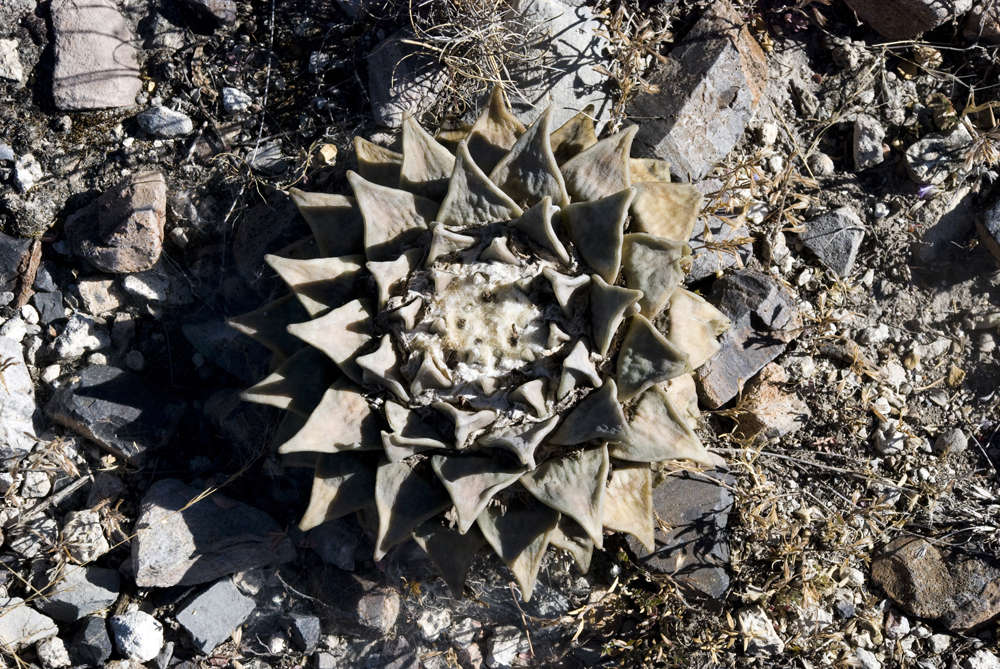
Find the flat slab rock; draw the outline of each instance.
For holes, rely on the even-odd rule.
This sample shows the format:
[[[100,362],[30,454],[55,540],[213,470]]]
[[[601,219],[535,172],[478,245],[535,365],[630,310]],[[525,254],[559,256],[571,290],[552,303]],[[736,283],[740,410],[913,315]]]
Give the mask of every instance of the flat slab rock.
[[[33,384],[24,361],[22,347],[17,341],[7,337],[0,337],[0,363],[5,364],[0,385],[0,414],[3,418],[0,422],[0,459],[4,460],[28,453],[34,445],[36,435],[35,422],[38,413],[35,401]]]
[[[845,0],[847,5],[863,20],[884,37],[891,40],[903,40],[915,37],[942,24],[953,16],[965,13],[969,8],[971,3],[967,0]]]
[[[0,643],[6,649],[18,650],[31,644],[57,634],[58,629],[52,619],[32,609],[21,598],[11,597],[9,598],[0,598]]]
[[[52,26],[55,38],[55,64],[53,74],[53,95],[56,106],[64,110],[80,110],[122,107],[135,104],[135,97],[141,87],[136,51],[131,43],[132,35],[124,19],[113,2],[109,0],[54,0],[51,6]]]
[[[289,561],[295,558],[295,550],[289,538],[282,535],[281,527],[269,515],[248,505],[230,500],[218,492],[187,506],[204,491],[185,485],[177,479],[166,479],[154,483],[143,498],[132,544],[132,560],[136,583],[141,587],[164,587],[205,583],[233,573]]]
[[[177,621],[190,635],[194,646],[203,654],[210,654],[214,648],[226,640],[237,627],[247,620],[255,608],[254,600],[242,594],[230,578],[224,578],[194,598],[176,614]]]
[[[149,270],[159,260],[162,249],[166,210],[166,185],[163,175],[156,171],[147,171],[128,176],[88,205],[70,216],[65,222],[65,233],[74,253],[83,258],[102,271],[114,273],[128,273]]]
[[[913,615],[937,620],[954,632],[964,633],[981,627],[1000,616],[1000,563],[989,561],[958,551],[940,549],[921,537],[905,536],[893,540],[872,561],[872,577],[898,606]]]
[[[110,607],[118,598],[120,587],[120,577],[117,570],[97,567],[85,567],[70,565],[66,569],[62,580],[53,587],[42,591],[45,597],[34,600],[35,608],[57,620],[65,622],[71,622]]]
[[[716,0],[708,8],[691,31],[671,53],[666,63],[657,66],[647,81],[659,87],[658,93],[639,93],[628,109],[628,116],[644,119],[634,141],[637,152],[643,156],[663,159],[671,162],[671,172],[682,181],[694,181],[703,177],[734,148],[753,114],[767,84],[768,72],[763,51],[750,34],[739,14],[727,0]]]
[[[139,465],[145,460],[149,452],[163,445],[172,437],[183,414],[184,403],[143,378],[114,367],[103,365],[90,365],[77,373],[63,378],[59,387],[45,407],[45,413],[53,420],[79,433],[132,464]]]
[[[803,244],[813,252],[822,262],[841,278],[847,277],[851,272],[865,234],[864,224],[850,207],[841,207],[810,220],[806,223],[804,232],[799,233],[799,237]]]
[[[769,276],[747,270],[732,273],[715,282],[709,300],[731,319],[732,327],[719,338],[721,350],[694,373],[700,397],[709,408],[716,409],[737,395],[741,387],[784,350],[788,342],[798,335],[802,320],[791,292]]]
[[[658,526],[655,532],[656,551],[649,553],[635,537],[629,535],[627,541],[638,563],[654,571],[670,574],[682,585],[699,593],[716,599],[722,597],[729,586],[730,580],[726,570],[730,557],[726,528],[729,514],[734,504],[734,496],[729,488],[734,482],[732,476],[719,470],[713,470],[701,475],[693,475],[687,472],[672,473],[652,491],[655,514],[672,529],[666,533]]]

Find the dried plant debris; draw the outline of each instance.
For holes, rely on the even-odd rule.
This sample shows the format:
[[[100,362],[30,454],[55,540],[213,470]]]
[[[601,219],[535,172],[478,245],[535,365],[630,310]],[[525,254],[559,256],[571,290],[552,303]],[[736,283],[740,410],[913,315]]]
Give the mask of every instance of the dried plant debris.
[[[652,514],[649,485],[636,492],[620,482],[676,459],[709,468],[717,462],[687,425],[666,383],[688,375],[716,351],[709,342],[728,327],[728,319],[699,297],[675,301],[690,251],[683,241],[628,230],[639,190],[646,229],[657,229],[656,213],[674,212],[691,221],[702,203],[693,188],[683,196],[631,179],[634,172],[651,178],[656,168],[636,170],[629,152],[634,127],[599,142],[586,114],[555,130],[546,111],[527,129],[506,109],[498,87],[488,106],[452,154],[411,118],[404,123],[402,157],[365,150],[357,172],[347,172],[353,199],[291,191],[318,239],[357,240],[333,258],[317,243],[315,258],[267,258],[308,314],[294,314],[286,299],[230,322],[274,351],[278,372],[243,393],[244,399],[294,411],[306,419],[300,431],[280,446],[279,453],[316,464],[312,498],[300,526],[303,531],[358,510],[374,510],[378,519],[375,559],[414,535],[459,597],[474,548],[487,543],[511,569],[527,602],[548,545],[575,545],[582,556],[603,545],[605,528],[623,529],[647,543]],[[335,379],[326,390],[316,386],[318,367]],[[568,146],[565,137],[595,137],[590,145]],[[674,324],[666,335],[653,324],[667,318]],[[312,361],[306,370],[292,363],[305,355]],[[286,325],[294,340],[278,335]]]

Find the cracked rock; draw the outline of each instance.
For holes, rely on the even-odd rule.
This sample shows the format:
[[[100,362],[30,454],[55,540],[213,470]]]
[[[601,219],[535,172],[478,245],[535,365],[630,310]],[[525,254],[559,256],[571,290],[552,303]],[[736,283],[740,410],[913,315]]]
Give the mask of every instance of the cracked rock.
[[[864,224],[849,207],[842,207],[810,220],[806,224],[806,230],[799,234],[800,240],[828,267],[842,278],[848,276],[852,269],[865,233]]]
[[[905,165],[912,180],[919,184],[941,185],[950,175],[962,171],[965,155],[965,150],[972,143],[973,139],[963,124],[959,123],[948,133],[931,133],[911,145],[905,152]]]
[[[25,605],[24,600],[16,597],[0,598],[0,643],[6,648],[17,650],[57,634],[58,630],[55,624],[49,617],[39,613]]]
[[[253,611],[255,606],[254,600],[242,594],[230,578],[224,578],[193,599],[176,614],[177,622],[190,634],[194,646],[202,653],[208,655],[220,644],[230,637],[233,631],[245,621]]]

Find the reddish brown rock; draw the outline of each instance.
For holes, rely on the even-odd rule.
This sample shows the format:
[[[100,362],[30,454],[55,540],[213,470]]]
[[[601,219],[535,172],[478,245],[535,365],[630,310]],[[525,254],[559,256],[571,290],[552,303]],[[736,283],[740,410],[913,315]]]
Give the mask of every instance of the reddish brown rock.
[[[804,427],[812,415],[804,402],[792,393],[787,392],[782,388],[788,379],[787,374],[783,367],[775,363],[768,363],[745,394],[746,401],[740,408],[744,413],[739,414],[736,434],[742,439],[758,444],[786,435]]]
[[[166,185],[162,173],[151,171],[131,175],[100,196],[93,202],[68,218],[65,225],[65,233],[74,253],[103,271],[115,273],[129,273],[145,271],[153,267],[159,259],[162,249],[166,209]]]
[[[916,616],[938,620],[950,630],[963,633],[983,626],[1000,616],[1000,565],[962,552],[938,548],[924,538],[907,536],[894,539],[872,562],[872,577],[899,607]]]
[[[913,38],[940,25],[952,17],[965,11],[969,5],[968,0],[845,0],[847,4],[858,16],[884,37],[893,40],[901,40]]]

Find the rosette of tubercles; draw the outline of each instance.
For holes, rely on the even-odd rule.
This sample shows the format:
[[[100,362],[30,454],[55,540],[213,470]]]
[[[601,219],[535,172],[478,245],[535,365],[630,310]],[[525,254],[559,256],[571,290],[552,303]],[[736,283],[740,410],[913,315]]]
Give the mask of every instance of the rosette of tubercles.
[[[588,108],[553,131],[550,108],[527,128],[509,112],[498,89],[472,128],[430,135],[412,117],[403,122],[401,154],[356,138],[357,172],[347,172],[352,196],[290,191],[314,235],[265,260],[289,286],[290,294],[229,322],[275,352],[275,372],[242,394],[244,399],[287,409],[276,439],[287,464],[315,467],[314,483],[302,530],[358,511],[375,534],[375,559],[412,536],[426,552],[457,597],[461,595],[471,558],[487,545],[510,567],[526,600],[530,597],[542,559],[549,545],[568,551],[584,573],[608,530],[630,533],[651,550],[655,526],[651,495],[656,473],[666,461],[682,459],[704,467],[716,463],[693,431],[699,416],[692,371],[714,354],[729,321],[705,300],[681,287],[690,259],[689,240],[702,199],[691,185],[671,183],[666,162],[629,157],[635,126],[599,141]]]

